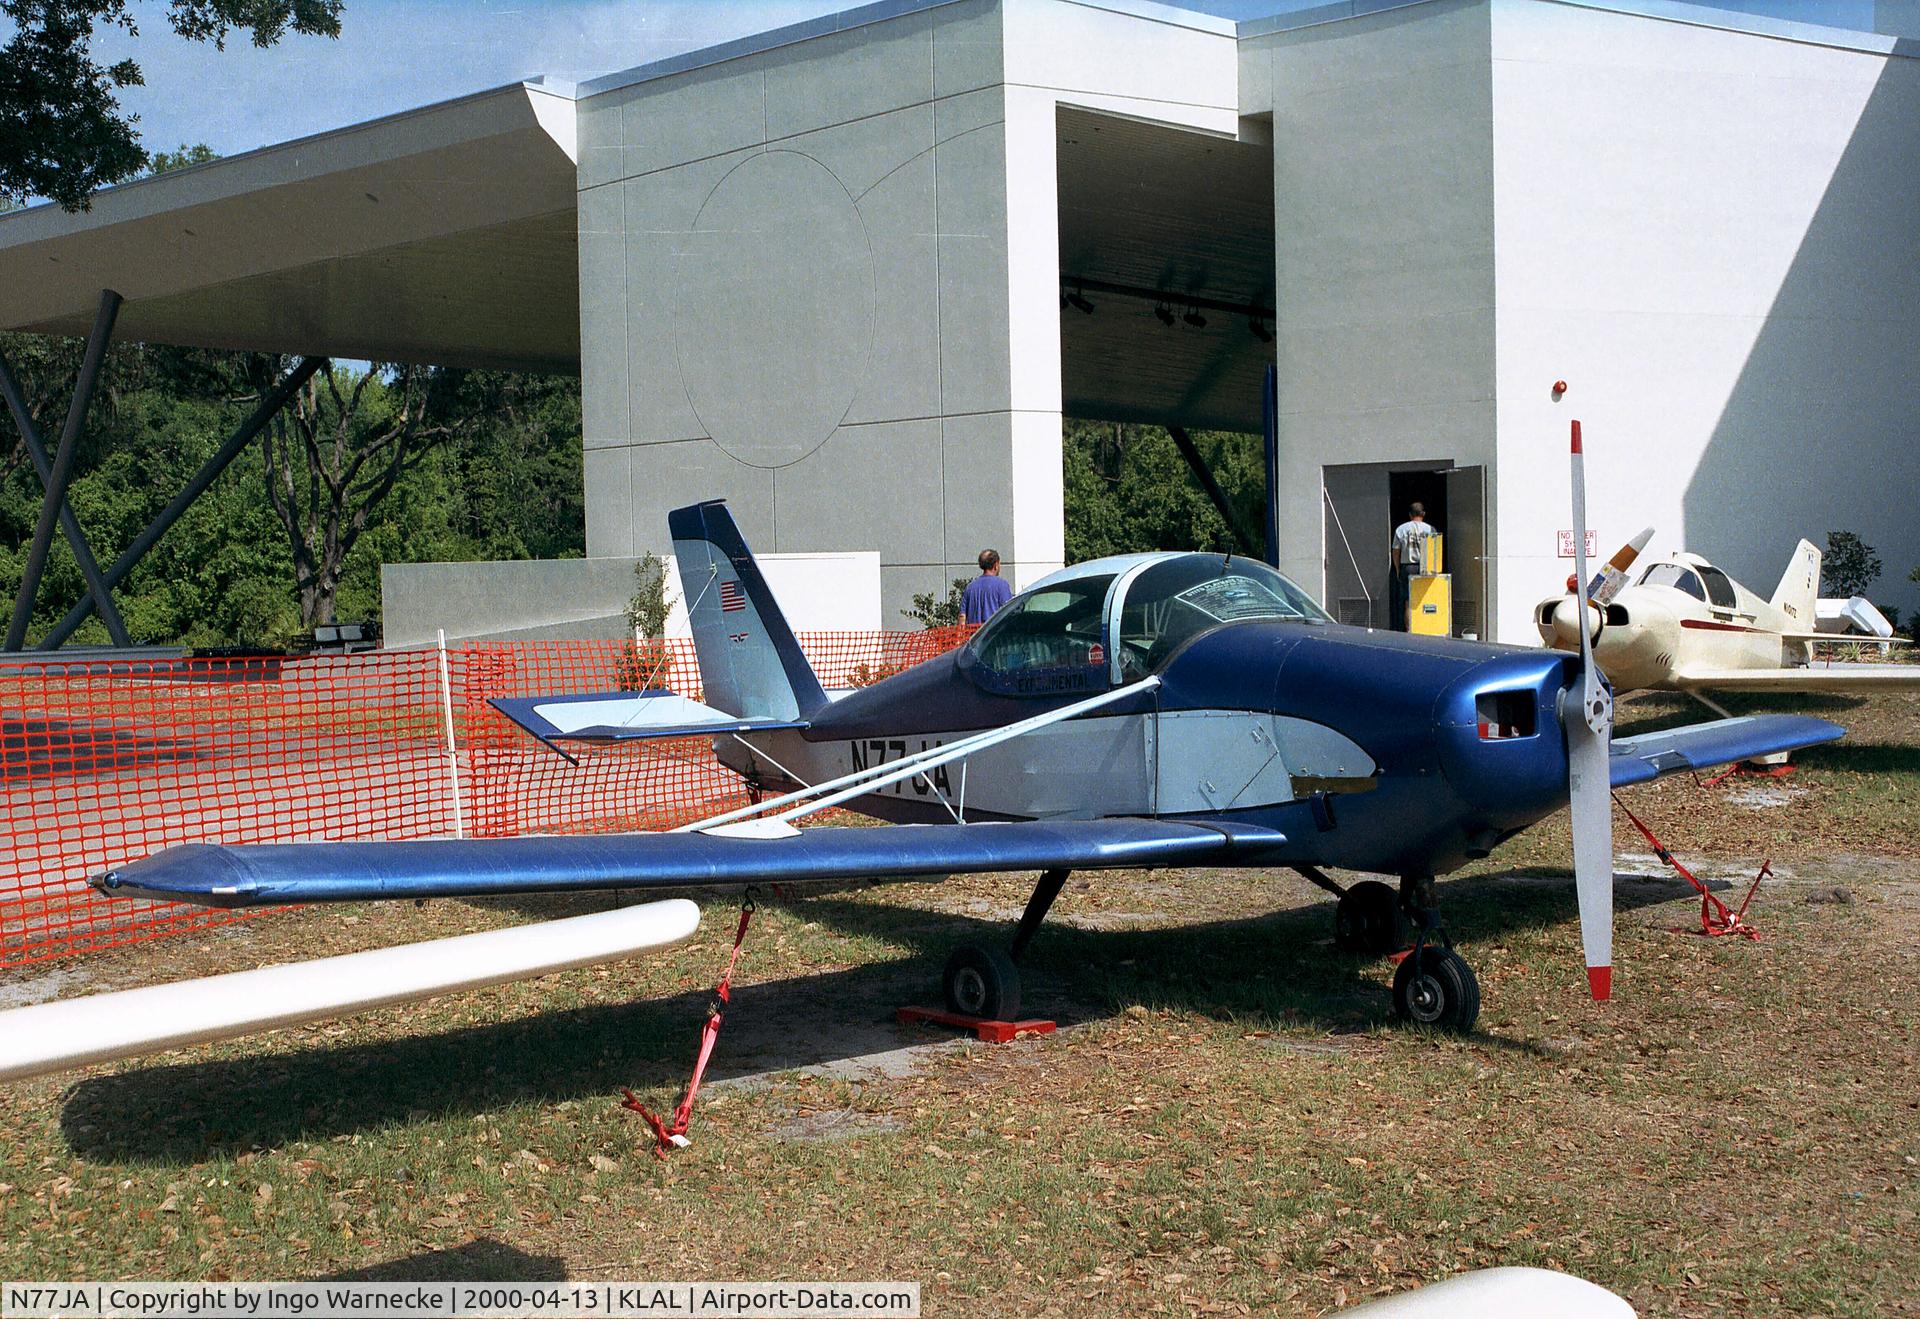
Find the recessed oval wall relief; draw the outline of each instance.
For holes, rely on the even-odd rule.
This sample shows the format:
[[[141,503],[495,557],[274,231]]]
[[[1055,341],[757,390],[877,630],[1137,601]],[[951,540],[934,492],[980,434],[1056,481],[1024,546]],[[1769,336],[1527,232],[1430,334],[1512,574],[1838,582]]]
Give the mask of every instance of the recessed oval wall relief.
[[[800,460],[823,444],[848,413],[870,361],[875,273],[864,223],[846,189],[824,165],[798,152],[775,150],[750,157],[730,171],[710,194],[681,246],[675,328],[679,366],[690,404],[711,437],[737,460],[759,467],[781,467]]]

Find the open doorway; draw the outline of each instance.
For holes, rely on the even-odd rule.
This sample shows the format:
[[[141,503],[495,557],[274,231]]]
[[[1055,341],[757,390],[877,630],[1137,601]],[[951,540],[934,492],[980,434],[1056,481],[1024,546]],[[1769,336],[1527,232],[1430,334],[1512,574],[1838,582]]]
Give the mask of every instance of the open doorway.
[[[1447,479],[1438,468],[1388,472],[1390,516],[1396,526],[1407,519],[1411,504],[1422,504],[1426,522],[1445,537],[1449,529],[1447,515]]]
[[[1486,539],[1484,467],[1461,467],[1448,459],[1388,463],[1329,465],[1323,468],[1323,509],[1326,606],[1340,622],[1379,628],[1389,627],[1390,536],[1415,501],[1423,504],[1428,522],[1444,535],[1444,569],[1452,578],[1454,632],[1462,636],[1485,637],[1485,571]]]

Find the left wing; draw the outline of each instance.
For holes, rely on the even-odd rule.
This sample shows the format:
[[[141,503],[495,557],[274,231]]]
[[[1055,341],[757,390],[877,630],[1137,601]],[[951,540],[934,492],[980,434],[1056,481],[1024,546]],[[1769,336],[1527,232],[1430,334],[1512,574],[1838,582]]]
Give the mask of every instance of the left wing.
[[[479,840],[178,846],[94,877],[91,882],[104,894],[234,907],[330,901],[500,895],[544,891],[797,882],[868,877],[928,877],[956,872],[1135,869],[1177,865],[1247,864],[1286,840],[1281,833],[1257,827],[1128,818],[863,827],[747,828],[736,831],[532,837]]]
[[[1845,734],[1842,727],[1828,721],[1804,716],[1769,715],[1729,718],[1612,740],[1611,746],[1610,781],[1615,788],[1649,781],[1668,773],[1709,768],[1714,766],[1836,741]]]
[[[1670,682],[1678,690],[1732,690],[1798,692],[1857,692],[1920,687],[1920,665],[1838,662],[1785,668],[1723,669],[1688,668],[1678,671]]]

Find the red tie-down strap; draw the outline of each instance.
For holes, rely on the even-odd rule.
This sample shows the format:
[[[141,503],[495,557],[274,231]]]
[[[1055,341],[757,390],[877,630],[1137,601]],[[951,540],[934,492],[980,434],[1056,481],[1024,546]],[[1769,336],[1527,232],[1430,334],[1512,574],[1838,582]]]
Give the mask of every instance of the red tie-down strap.
[[[725,972],[715,988],[716,1001],[709,1006],[709,1014],[702,1027],[700,1043],[687,1090],[669,1121],[652,1112],[628,1089],[623,1088],[622,1107],[638,1113],[652,1128],[656,1138],[655,1157],[664,1160],[669,1150],[690,1144],[685,1134],[689,1127],[692,1111],[704,1074],[712,1055],[723,1018],[723,1009],[730,1001],[730,984],[755,907],[753,898],[750,892],[743,902],[732,950]]]
[[[1730,909],[1672,854],[1651,831],[1620,799],[1616,792],[1613,796],[1614,802],[1642,834],[1653,848],[1657,857],[1688,881],[1701,895],[1700,929],[1698,933],[1711,937],[1734,935],[1757,941],[1761,938],[1759,931],[1745,922],[1744,917],[1762,879],[1772,874],[1769,859],[1764,861],[1738,910]]]

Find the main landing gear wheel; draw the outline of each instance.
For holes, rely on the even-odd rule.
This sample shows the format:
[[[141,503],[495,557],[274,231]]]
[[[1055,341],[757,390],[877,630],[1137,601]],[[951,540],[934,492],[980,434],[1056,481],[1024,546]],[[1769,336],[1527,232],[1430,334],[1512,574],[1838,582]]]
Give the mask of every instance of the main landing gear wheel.
[[[943,976],[944,997],[949,1010],[960,1015],[987,1020],[1003,1021],[1016,1019],[1020,1006],[1020,975],[1010,956],[1000,948],[964,945],[955,949],[947,961]]]
[[[1340,895],[1335,914],[1335,944],[1344,951],[1372,956],[1380,956],[1407,946],[1410,930],[1397,895],[1388,884],[1368,879],[1352,885]]]
[[[1467,963],[1450,948],[1424,945],[1402,962],[1393,981],[1394,1014],[1412,1023],[1459,1034],[1470,1032],[1481,1006],[1478,983]]]

